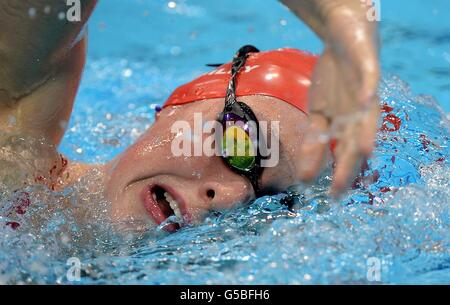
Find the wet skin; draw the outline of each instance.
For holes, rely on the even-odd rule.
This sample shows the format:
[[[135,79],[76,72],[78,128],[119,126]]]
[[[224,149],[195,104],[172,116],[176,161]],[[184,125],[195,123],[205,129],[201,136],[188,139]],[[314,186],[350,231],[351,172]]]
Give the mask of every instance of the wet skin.
[[[214,121],[223,109],[224,99],[214,99],[191,103],[182,106],[165,108],[160,113],[157,120],[137,142],[103,168],[106,173],[106,192],[111,204],[113,217],[118,220],[135,220],[159,224],[160,220],[155,219],[146,207],[143,193],[152,191],[155,186],[161,187],[177,199],[186,222],[199,222],[209,211],[229,209],[247,202],[256,196],[249,181],[228,168],[219,156],[207,156],[175,157],[171,150],[172,141],[176,135],[170,132],[172,124],[180,120],[186,121],[194,127],[194,113],[201,113],[204,121]],[[307,118],[304,113],[288,104],[275,98],[263,96],[246,96],[238,99],[247,103],[254,111],[260,121],[280,121],[280,158],[277,166],[265,169],[261,178],[262,190],[268,192],[283,191],[298,180],[296,167],[298,158],[298,152]],[[205,134],[203,140],[209,135]]]
[[[245,98],[260,120],[280,120],[282,150],[279,167],[264,171],[262,185],[264,189],[281,190],[298,181],[312,180],[320,171],[326,158],[331,137],[323,141],[317,141],[323,133],[335,132],[334,137],[340,138],[336,151],[337,164],[332,187],[336,193],[345,189],[354,176],[352,170],[360,167],[358,159],[368,156],[372,150],[379,110],[376,92],[379,77],[377,25],[366,20],[366,10],[356,0],[282,0],[286,5],[315,31],[324,42],[324,50],[314,71],[309,100],[311,113],[309,117],[285,103],[270,98],[250,97]],[[93,0],[82,1],[82,22],[69,22],[57,19],[57,13],[65,7],[64,1],[49,0],[44,3],[39,0],[18,1],[14,0],[1,0],[0,5],[0,28],[5,29],[0,36],[0,128],[2,132],[42,139],[51,144],[51,151],[42,154],[52,156],[41,170],[49,175],[37,181],[57,190],[71,184],[91,166],[73,163],[66,164],[56,151],[65,131],[77,91],[86,56],[86,36],[82,31],[97,2]],[[135,219],[158,223],[155,208],[149,213],[148,205],[142,204],[145,189],[162,182],[175,193],[179,194],[183,211],[192,222],[200,220],[209,210],[230,208],[255,196],[246,179],[229,171],[218,157],[175,158],[170,155],[170,125],[177,119],[192,120],[194,112],[203,112],[205,120],[214,119],[223,108],[223,101],[204,101],[183,106],[172,113],[170,108],[162,112],[160,118],[138,142],[109,164],[96,166],[106,173],[106,193],[112,204],[112,214],[117,219]],[[53,8],[49,14],[41,14],[35,19],[29,17],[28,10],[31,6],[42,12],[46,4]],[[0,141],[4,140],[4,134],[0,132]]]

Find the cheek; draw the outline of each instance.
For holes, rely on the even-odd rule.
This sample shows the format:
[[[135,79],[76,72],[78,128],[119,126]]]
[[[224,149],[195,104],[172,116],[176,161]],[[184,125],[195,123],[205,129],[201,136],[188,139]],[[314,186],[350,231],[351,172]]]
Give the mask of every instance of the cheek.
[[[290,168],[284,168],[278,167],[275,169],[267,169],[263,175],[262,180],[262,184],[264,188],[273,191],[277,192],[281,192],[285,190],[290,186],[296,183],[294,177]]]
[[[145,182],[132,185],[120,193],[119,197],[111,201],[111,209],[110,211],[113,221],[133,221],[142,222],[146,224],[154,224],[148,216],[148,213],[145,208],[141,195],[145,187]]]
[[[280,124],[280,138],[279,161],[277,166],[272,168],[266,168],[263,177],[264,186],[279,191],[283,191],[290,186],[298,183],[297,163],[303,160],[305,158],[299,154],[299,150],[302,140],[303,134],[294,128],[297,126],[293,124],[286,126],[288,124]]]

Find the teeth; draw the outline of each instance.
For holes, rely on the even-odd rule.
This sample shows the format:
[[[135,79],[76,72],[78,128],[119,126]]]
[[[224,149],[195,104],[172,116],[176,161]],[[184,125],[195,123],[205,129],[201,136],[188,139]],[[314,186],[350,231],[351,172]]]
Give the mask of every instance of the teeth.
[[[171,196],[169,193],[165,192],[164,195],[166,199],[169,203],[170,206],[174,212],[176,217],[182,220],[183,220],[183,217],[177,201],[171,197]]]

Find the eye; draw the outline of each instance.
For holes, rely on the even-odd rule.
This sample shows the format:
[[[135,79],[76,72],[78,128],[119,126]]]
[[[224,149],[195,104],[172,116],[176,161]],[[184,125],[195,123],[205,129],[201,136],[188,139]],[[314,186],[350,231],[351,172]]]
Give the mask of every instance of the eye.
[[[227,128],[224,134],[222,145],[222,154],[229,165],[239,170],[244,171],[250,171],[256,163],[256,155],[255,151],[254,146],[249,136],[246,131],[242,128],[238,126],[232,126]]]

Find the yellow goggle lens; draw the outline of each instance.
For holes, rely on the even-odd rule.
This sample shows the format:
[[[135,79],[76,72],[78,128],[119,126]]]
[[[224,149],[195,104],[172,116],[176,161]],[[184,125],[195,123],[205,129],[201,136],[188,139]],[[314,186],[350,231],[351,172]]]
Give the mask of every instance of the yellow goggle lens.
[[[245,130],[240,127],[236,126],[232,126],[227,128],[224,134],[222,146],[223,155],[230,166],[243,171],[248,171],[252,169],[256,162],[256,155],[253,144],[249,136]]]

